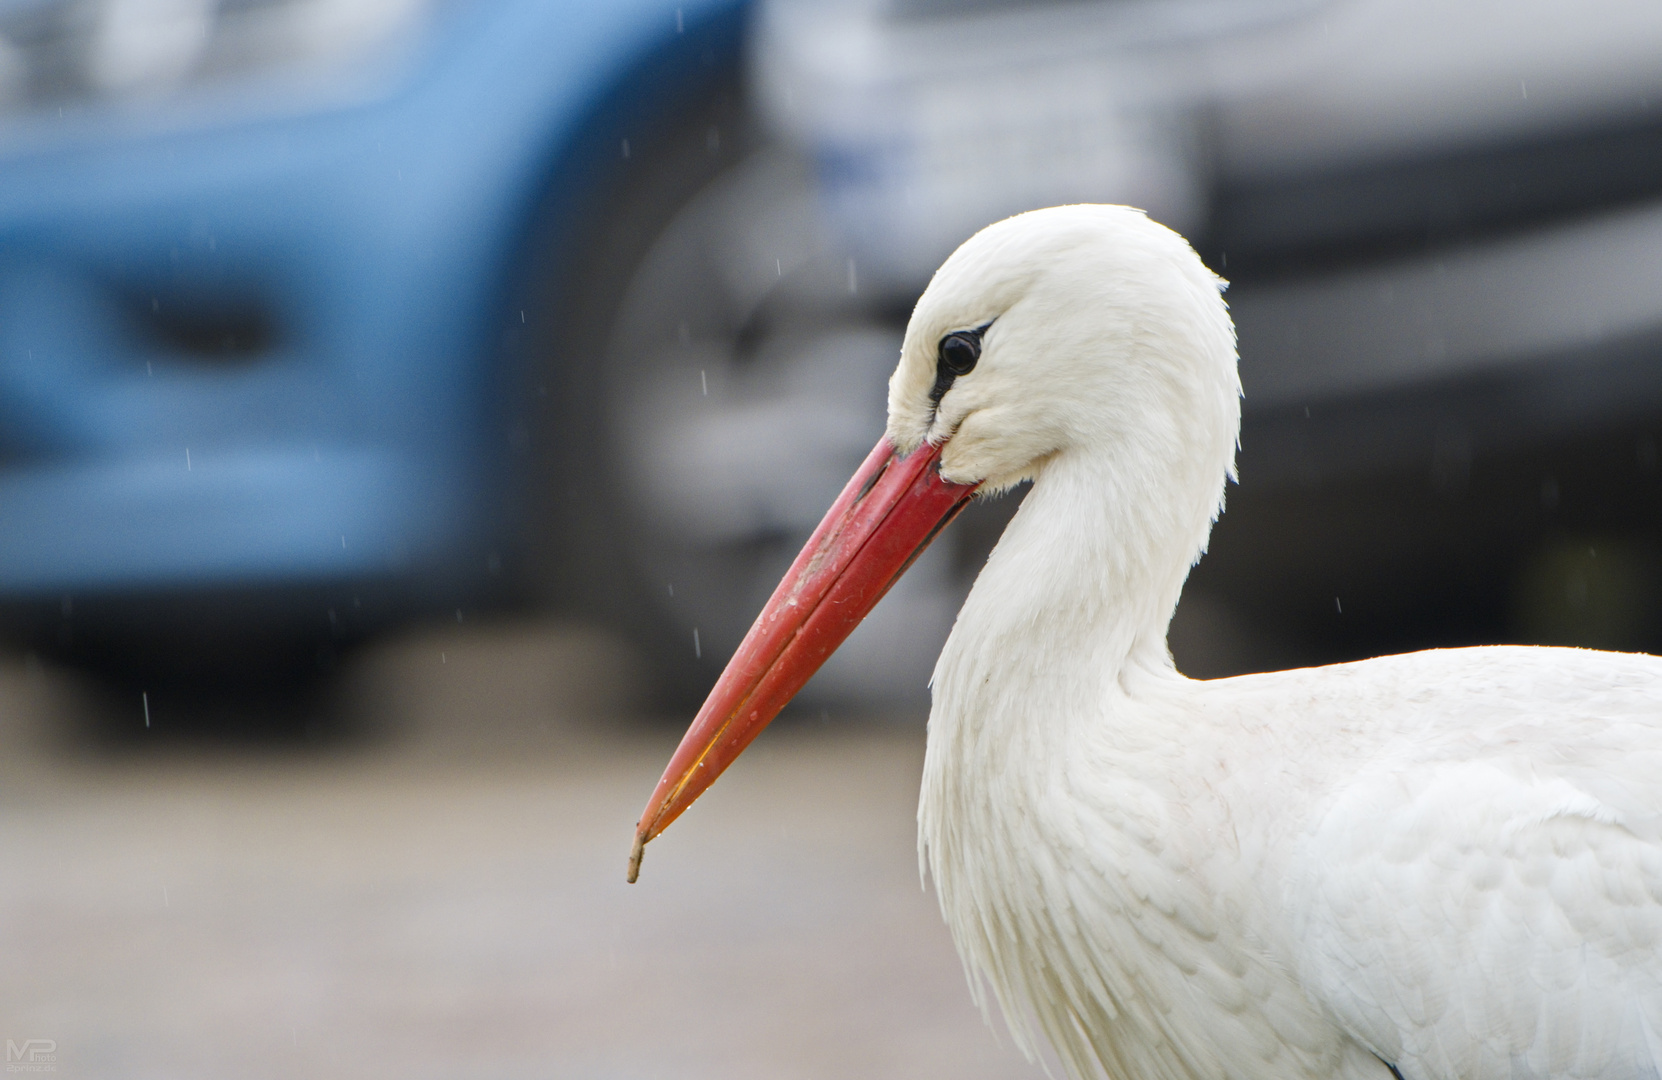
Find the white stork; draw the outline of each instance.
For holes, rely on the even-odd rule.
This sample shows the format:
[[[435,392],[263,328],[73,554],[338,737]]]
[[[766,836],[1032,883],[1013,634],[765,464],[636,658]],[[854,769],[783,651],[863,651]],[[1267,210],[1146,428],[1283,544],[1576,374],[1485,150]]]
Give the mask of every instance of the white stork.
[[[639,822],[630,880],[643,850],[772,718],[971,494],[1034,483],[967,599],[935,670],[919,816],[920,850],[976,992],[984,979],[1029,1053],[1040,1030],[1074,1076],[1134,1080],[1334,1077],[1415,1080],[1662,1077],[1662,659],[1565,649],[1502,647],[1433,651],[1321,668],[1195,682],[1175,671],[1165,633],[1188,570],[1202,552],[1233,467],[1240,403],[1233,329],[1216,279],[1179,236],[1122,206],[1071,206],[1032,212],[987,227],[946,260],[917,304],[890,387],[887,435],[845,490],[765,609],[689,730]]]

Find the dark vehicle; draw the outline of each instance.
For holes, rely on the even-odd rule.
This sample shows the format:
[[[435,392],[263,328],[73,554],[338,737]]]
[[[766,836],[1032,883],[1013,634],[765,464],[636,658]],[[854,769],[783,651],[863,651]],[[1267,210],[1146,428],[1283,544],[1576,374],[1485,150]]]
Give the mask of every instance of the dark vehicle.
[[[752,162],[723,217],[709,201],[689,213],[678,243],[756,271],[688,274],[657,286],[658,306],[712,280],[754,282],[724,293],[733,318],[723,370],[744,381],[723,427],[690,418],[664,447],[705,447],[709,491],[688,498],[689,478],[663,454],[636,469],[641,476],[675,476],[684,513],[656,535],[691,536],[743,485],[752,542],[792,550],[814,515],[793,507],[794,483],[765,488],[743,465],[729,470],[709,430],[734,443],[749,429],[761,446],[774,416],[836,415],[843,473],[875,433],[852,422],[873,409],[911,303],[937,262],[980,225],[1026,208],[1076,201],[1130,202],[1190,237],[1229,287],[1240,336],[1246,414],[1238,487],[1179,611],[1172,644],[1185,671],[1214,674],[1488,640],[1661,648],[1662,424],[1662,15],[1653,5],[1325,0],[1013,3],[996,0],[772,0],[759,8],[752,40],[752,99],[768,130],[803,163],[797,172]],[[897,617],[915,631],[874,650],[918,687],[978,557],[936,554],[938,590]],[[762,245],[759,188],[808,208]],[[814,375],[833,352],[848,371],[871,371],[866,388]],[[787,252],[776,279],[762,250]],[[808,457],[825,460],[827,433]]]

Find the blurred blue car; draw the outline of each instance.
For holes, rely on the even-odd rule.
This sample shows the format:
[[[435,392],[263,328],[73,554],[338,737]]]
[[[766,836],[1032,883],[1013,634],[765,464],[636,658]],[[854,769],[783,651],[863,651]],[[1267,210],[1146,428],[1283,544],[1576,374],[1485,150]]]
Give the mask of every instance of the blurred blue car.
[[[310,656],[389,621],[558,588],[563,550],[536,541],[553,510],[536,505],[548,471],[570,468],[549,394],[580,394],[583,383],[549,367],[584,362],[560,349],[563,283],[606,260],[581,250],[636,165],[735,78],[744,12],[728,0],[624,0],[600,4],[531,0],[0,0],[0,616],[31,645],[106,666],[220,669],[252,654]]]

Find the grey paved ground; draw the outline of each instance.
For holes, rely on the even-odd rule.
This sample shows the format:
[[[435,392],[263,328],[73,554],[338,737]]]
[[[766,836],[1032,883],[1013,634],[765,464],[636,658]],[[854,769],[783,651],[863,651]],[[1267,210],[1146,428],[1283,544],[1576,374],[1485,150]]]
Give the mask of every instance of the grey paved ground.
[[[58,1076],[161,1078],[367,1077],[796,1078],[1011,1078],[1043,1075],[983,1026],[929,893],[920,892],[912,831],[922,723],[811,724],[769,732],[700,804],[649,850],[641,885],[622,881],[631,826],[675,739],[667,729],[601,717],[627,700],[628,666],[604,640],[559,626],[429,631],[363,659],[342,686],[339,706],[385,733],[348,751],[145,749],[90,753],[63,740],[91,706],[71,680],[17,660],[0,664],[0,1038],[56,1040]]]

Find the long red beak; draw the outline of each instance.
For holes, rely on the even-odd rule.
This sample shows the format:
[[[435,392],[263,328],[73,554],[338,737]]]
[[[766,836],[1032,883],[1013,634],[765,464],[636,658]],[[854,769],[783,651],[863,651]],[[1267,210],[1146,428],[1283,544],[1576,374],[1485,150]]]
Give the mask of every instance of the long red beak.
[[[797,693],[936,536],[967,505],[977,486],[947,482],[939,474],[940,447],[925,444],[902,459],[885,437],[876,446],[827,513],[745,637],[682,740],[640,818],[629,863],[628,881],[637,880],[644,847],[693,803]]]

